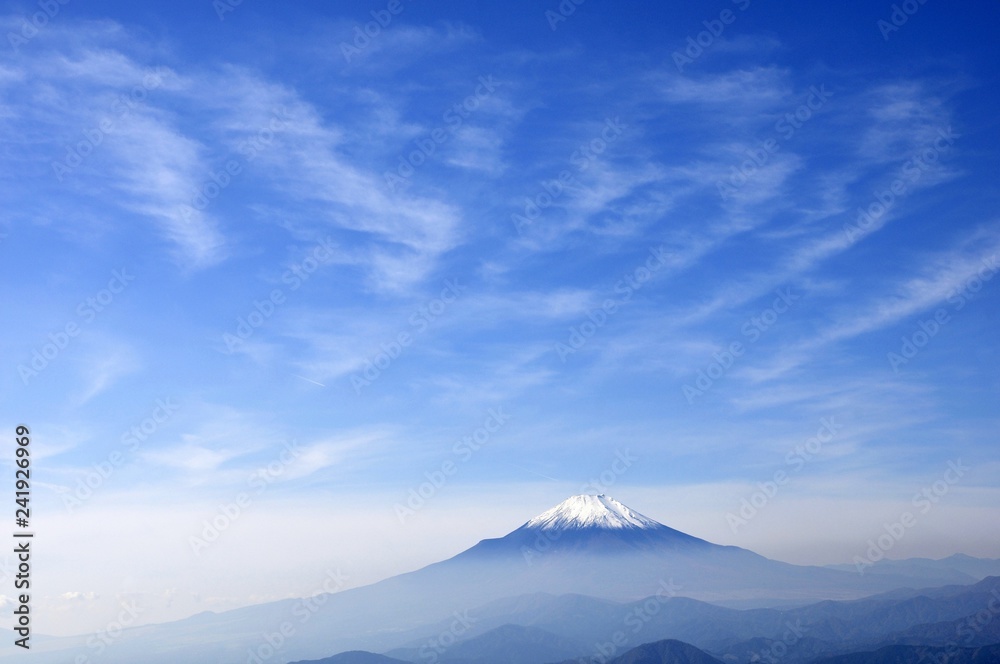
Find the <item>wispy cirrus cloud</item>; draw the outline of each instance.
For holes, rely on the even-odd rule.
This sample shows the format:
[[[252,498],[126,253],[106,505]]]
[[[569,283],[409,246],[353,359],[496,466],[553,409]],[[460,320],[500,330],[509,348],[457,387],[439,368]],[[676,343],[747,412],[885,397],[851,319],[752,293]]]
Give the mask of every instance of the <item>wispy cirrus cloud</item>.
[[[82,405],[109,389],[120,379],[141,369],[142,363],[137,352],[129,346],[119,341],[105,341],[89,349],[78,370],[84,386],[76,400],[78,405]]]
[[[815,534],[815,509],[829,510],[841,532],[817,536],[850,538],[853,519],[894,490],[906,499],[918,477],[946,454],[991,458],[995,299],[986,286],[902,375],[890,371],[884,356],[976,268],[976,261],[1000,245],[982,216],[992,210],[990,88],[961,80],[990,71],[987,62],[938,59],[904,39],[876,53],[821,39],[780,42],[773,36],[808,29],[799,12],[750,12],[679,76],[668,52],[686,38],[682,11],[665,5],[646,8],[665,20],[645,22],[624,4],[606,21],[589,5],[552,35],[541,16],[514,12],[486,26],[481,6],[407,6],[348,60],[339,47],[372,18],[370,10],[245,7],[216,24],[210,7],[154,12],[150,26],[81,22],[67,9],[0,67],[4,278],[18,324],[5,327],[3,353],[27,359],[58,341],[77,304],[99,293],[109,270],[141,265],[133,292],[80,332],[30,387],[0,376],[0,391],[37,431],[37,450],[53,480],[39,486],[54,519],[47,531],[75,553],[50,568],[57,590],[37,607],[80,632],[102,628],[75,571],[102,569],[101,610],[113,611],[122,560],[151,560],[150,573],[138,580],[157,620],[289,593],[286,587],[246,592],[242,585],[289,548],[279,529],[304,542],[290,577],[336,553],[363,567],[371,560],[334,537],[322,551],[308,545],[308,520],[339,524],[411,552],[415,530],[401,535],[390,506],[482,422],[485,410],[502,407],[512,419],[421,516],[438,532],[472,513],[487,537],[482,515],[507,505],[495,525],[577,490],[623,447],[641,459],[612,487],[620,499],[638,495],[676,525],[731,535],[721,514],[830,416],[846,427],[775,510],[795,529]],[[270,492],[221,541],[213,563],[196,574],[177,551],[221,503],[247,488],[250,477],[262,479]],[[852,226],[945,130],[956,140],[859,234]],[[74,491],[116,451],[127,457],[74,520],[60,517],[60,496]],[[769,537],[752,540],[795,562],[828,555],[829,541],[805,546],[764,527]],[[115,124],[62,179],[53,171],[107,119]],[[955,513],[988,506],[996,486],[950,494]],[[701,373],[719,377],[694,405],[681,392]],[[541,212],[521,233],[510,221],[530,199]],[[780,287],[800,298],[786,314],[768,312]],[[465,289],[454,303],[436,302],[447,279]],[[379,381],[355,394],[350,378],[366,370]],[[381,577],[413,562],[387,553]],[[386,183],[399,166],[417,166],[398,188]],[[497,85],[448,120],[483,82]],[[766,330],[753,343],[743,329],[764,316]],[[664,254],[664,265],[645,277],[651,249]],[[734,341],[746,351],[721,371]],[[573,177],[554,194],[551,182],[565,171]],[[574,353],[561,357],[556,345],[573,338]],[[179,407],[163,420],[162,398]],[[93,547],[112,538],[126,548]]]
[[[832,320],[821,326],[815,335],[804,338],[782,350],[780,356],[760,367],[748,368],[739,372],[755,382],[775,379],[812,361],[820,349],[868,333],[888,327],[919,313],[945,303],[950,296],[964,291],[970,281],[993,273],[1000,250],[1000,231],[993,225],[980,228],[961,239],[954,248],[924,258],[923,263],[906,278],[885,285],[883,292],[861,305],[838,312]]]

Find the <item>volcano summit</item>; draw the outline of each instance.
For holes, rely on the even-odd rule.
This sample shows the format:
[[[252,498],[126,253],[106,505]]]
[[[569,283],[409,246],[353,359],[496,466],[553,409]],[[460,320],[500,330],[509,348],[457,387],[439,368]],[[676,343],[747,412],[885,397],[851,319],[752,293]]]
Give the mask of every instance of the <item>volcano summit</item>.
[[[523,525],[523,529],[554,530],[564,530],[588,528],[623,529],[650,529],[663,528],[662,524],[632,510],[616,500],[602,495],[578,495],[570,498],[549,510],[533,518]]]
[[[305,658],[325,653],[359,650],[382,652],[405,645],[449,616],[460,616],[491,603],[518,603],[526,595],[589,597],[592,602],[633,602],[670,588],[670,595],[683,603],[685,597],[712,603],[762,607],[792,602],[799,604],[826,599],[852,599],[913,584],[909,577],[886,574],[862,576],[850,571],[795,565],[772,560],[740,547],[718,545],[668,527],[605,495],[574,495],[502,537],[484,540],[449,559],[366,586],[310,598],[307,611],[302,600],[287,600],[252,606],[220,614],[206,613],[177,622],[129,630],[114,647],[114,658],[101,661],[192,662],[243,662],[246,650],[286,621],[291,632],[283,642],[284,655]],[[58,650],[59,657],[49,660],[41,652],[37,662],[72,661],[73,639],[58,639],[45,648],[50,652]]]

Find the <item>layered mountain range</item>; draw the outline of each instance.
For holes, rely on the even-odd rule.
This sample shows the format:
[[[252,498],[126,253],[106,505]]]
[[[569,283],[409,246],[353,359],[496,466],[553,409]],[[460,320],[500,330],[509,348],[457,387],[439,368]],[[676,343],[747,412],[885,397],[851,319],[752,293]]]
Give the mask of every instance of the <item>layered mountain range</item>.
[[[312,599],[305,611],[300,600],[272,602],[218,614],[206,613],[176,622],[128,629],[94,661],[112,662],[215,664],[333,659],[341,664],[390,664],[394,661],[466,664],[541,664],[581,658],[600,664],[622,657],[620,664],[638,664],[652,660],[749,662],[782,650],[784,661],[808,661],[825,656],[852,655],[865,648],[970,648],[1000,644],[992,606],[1000,613],[1000,579],[986,575],[1000,572],[1000,562],[959,557],[952,566],[938,561],[885,563],[860,576],[855,570],[792,565],[769,559],[739,547],[717,545],[663,525],[607,496],[573,496],[500,538],[483,540],[450,559],[374,584]],[[94,655],[86,637],[40,640],[31,657],[37,662],[69,662]],[[963,621],[980,614],[971,638],[961,633]],[[957,581],[961,584],[922,591],[912,589]]]

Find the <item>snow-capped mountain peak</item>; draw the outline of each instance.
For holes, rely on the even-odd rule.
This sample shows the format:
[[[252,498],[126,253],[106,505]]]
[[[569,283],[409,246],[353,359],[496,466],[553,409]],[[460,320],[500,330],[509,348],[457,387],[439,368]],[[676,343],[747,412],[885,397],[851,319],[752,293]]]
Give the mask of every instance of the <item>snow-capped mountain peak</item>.
[[[543,530],[568,530],[586,528],[619,529],[655,529],[665,527],[656,521],[634,511],[611,497],[602,495],[579,495],[573,496],[554,507],[528,521],[521,528]]]

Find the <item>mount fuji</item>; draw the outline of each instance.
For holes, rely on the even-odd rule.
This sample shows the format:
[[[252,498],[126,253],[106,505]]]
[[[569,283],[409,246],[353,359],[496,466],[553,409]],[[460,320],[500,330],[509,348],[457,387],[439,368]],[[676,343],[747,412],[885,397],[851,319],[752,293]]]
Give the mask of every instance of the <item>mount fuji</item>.
[[[283,600],[216,614],[207,612],[178,622],[129,629],[102,658],[101,662],[248,662],[278,626],[289,626],[287,635],[280,631],[282,658],[305,659],[351,650],[382,652],[407,646],[442,624],[463,626],[469,613],[491,602],[532,594],[588,596],[602,601],[629,602],[655,596],[665,599],[676,597],[747,607],[799,604],[826,599],[852,599],[910,585],[911,579],[893,574],[865,575],[828,568],[800,566],[774,561],[739,547],[718,545],[668,527],[604,495],[578,495],[534,517],[503,537],[483,540],[449,559],[367,586],[312,598],[308,612],[303,610],[303,600]],[[73,637],[48,640],[34,655],[37,662],[71,662],[78,653],[87,654],[86,639]]]
[[[577,495],[531,519],[502,538],[484,540],[452,558],[411,574],[428,578],[467,578],[480,597],[500,598],[529,591],[556,594],[576,593],[624,602],[651,595],[666,584],[677,594],[710,602],[758,606],[792,602],[803,603],[820,599],[851,599],[902,585],[900,577],[876,580],[845,571],[794,565],[768,559],[744,548],[715,544],[666,526],[605,495]],[[400,582],[412,575],[401,575]]]
[[[578,495],[570,498],[537,516],[502,538],[484,540],[459,556],[487,555],[491,553],[510,554],[516,547],[524,562],[529,565],[546,553],[583,553],[609,555],[635,554],[641,551],[706,552],[713,549],[735,549],[735,547],[720,547],[666,526],[629,508],[616,500],[604,495]]]
[[[551,509],[528,521],[522,528],[538,530],[574,530],[597,529],[626,530],[654,530],[666,527],[643,515],[634,512],[620,502],[602,494],[600,495],[582,495],[574,496]]]

